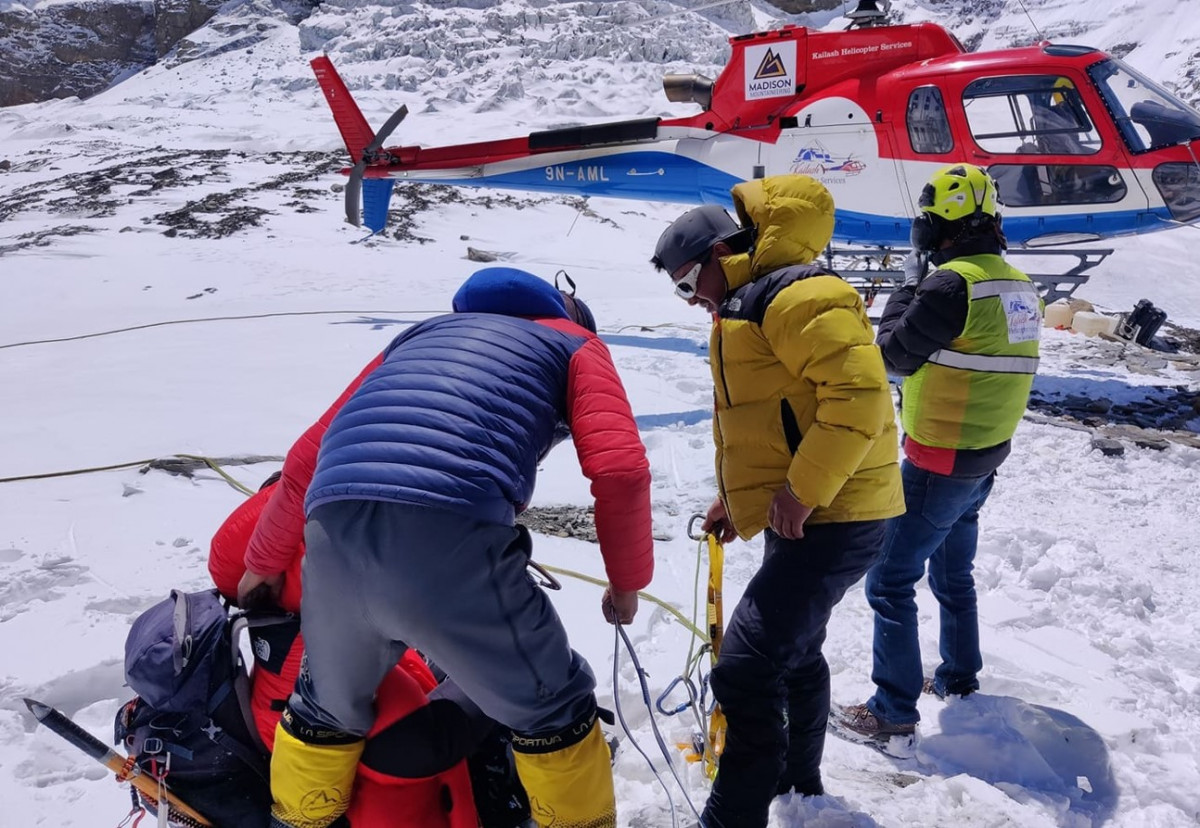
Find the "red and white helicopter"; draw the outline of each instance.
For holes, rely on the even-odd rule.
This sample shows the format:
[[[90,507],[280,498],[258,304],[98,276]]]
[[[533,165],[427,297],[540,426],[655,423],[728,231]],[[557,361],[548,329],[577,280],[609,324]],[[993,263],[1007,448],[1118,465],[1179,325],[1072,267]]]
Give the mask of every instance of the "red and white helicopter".
[[[371,129],[326,56],[311,62],[354,163],[346,192],[348,220],[358,225],[360,184],[365,180],[366,226],[382,230],[393,183],[399,180],[676,202],[730,204],[729,188],[741,180],[790,172],[814,175],[832,191],[837,208],[834,242],[896,252],[906,249],[916,198],[931,172],[946,164],[967,161],[987,168],[996,180],[1004,207],[1004,228],[1012,248],[1032,248],[1078,259],[1069,272],[1040,279],[1053,296],[1071,292],[1111,250],[1045,248],[1173,228],[1200,219],[1200,113],[1120,60],[1090,47],[1042,42],[1026,47],[971,53],[943,27],[931,23],[888,25],[874,0],[861,0],[846,31],[824,32],[794,25],[730,38],[731,59],[715,80],[696,74],[665,76],[663,86],[669,101],[698,103],[700,113],[676,119],[648,118],[535,132],[527,136],[442,147],[383,146],[408,111],[402,106],[377,133]]]

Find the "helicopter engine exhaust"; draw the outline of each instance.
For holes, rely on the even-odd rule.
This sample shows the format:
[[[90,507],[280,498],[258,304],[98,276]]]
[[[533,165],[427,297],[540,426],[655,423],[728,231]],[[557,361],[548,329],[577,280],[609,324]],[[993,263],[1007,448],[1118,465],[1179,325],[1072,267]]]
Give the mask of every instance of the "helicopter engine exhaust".
[[[672,102],[694,102],[700,104],[705,111],[711,108],[714,81],[706,76],[695,73],[685,74],[672,73],[664,76],[663,81],[663,86],[667,99]]]

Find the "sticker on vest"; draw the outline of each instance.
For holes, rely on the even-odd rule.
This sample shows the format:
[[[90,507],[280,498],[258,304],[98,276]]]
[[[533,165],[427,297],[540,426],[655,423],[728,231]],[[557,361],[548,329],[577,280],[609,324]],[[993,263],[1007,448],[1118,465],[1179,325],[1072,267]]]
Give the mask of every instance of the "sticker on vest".
[[[1025,292],[1017,293],[1001,293],[999,297],[1007,319],[1008,333],[1008,342],[1012,344],[1039,340],[1042,322],[1038,301],[1035,294]]]

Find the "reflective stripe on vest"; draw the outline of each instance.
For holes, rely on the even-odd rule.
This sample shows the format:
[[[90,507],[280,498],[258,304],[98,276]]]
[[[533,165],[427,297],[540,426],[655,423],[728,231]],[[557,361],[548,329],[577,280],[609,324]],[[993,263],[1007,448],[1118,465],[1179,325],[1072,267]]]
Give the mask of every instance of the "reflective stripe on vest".
[[[967,287],[968,312],[962,333],[944,348],[933,353],[921,367],[903,383],[901,420],[906,433],[925,446],[955,449],[982,449],[998,445],[1011,438],[1024,411],[1039,360],[1040,300],[1031,280],[996,255],[987,254],[952,260],[939,267],[962,275]]]
[[[971,371],[1018,374],[1035,374],[1039,363],[1039,357],[998,356],[962,353],[945,349],[940,349],[929,356],[928,362],[948,367]]]
[[[971,295],[972,301],[991,297],[997,297],[1005,293],[1026,294],[1036,303],[1040,298],[1034,285],[1029,280],[999,279],[993,279],[987,281],[975,283]]]

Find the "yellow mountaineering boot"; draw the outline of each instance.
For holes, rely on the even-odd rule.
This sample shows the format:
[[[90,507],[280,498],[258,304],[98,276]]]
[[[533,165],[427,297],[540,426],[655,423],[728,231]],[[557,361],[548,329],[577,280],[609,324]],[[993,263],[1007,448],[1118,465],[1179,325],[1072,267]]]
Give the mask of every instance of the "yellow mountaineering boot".
[[[512,744],[517,773],[528,795],[533,820],[542,828],[616,828],[616,811],[610,752],[594,714],[589,720],[548,737],[532,738],[515,733]]]
[[[340,739],[333,743],[313,744],[300,740],[281,723],[276,729],[275,746],[270,765],[270,778],[273,801],[271,827],[276,828],[326,828],[348,809],[358,762],[364,747],[363,739],[351,741]]]

